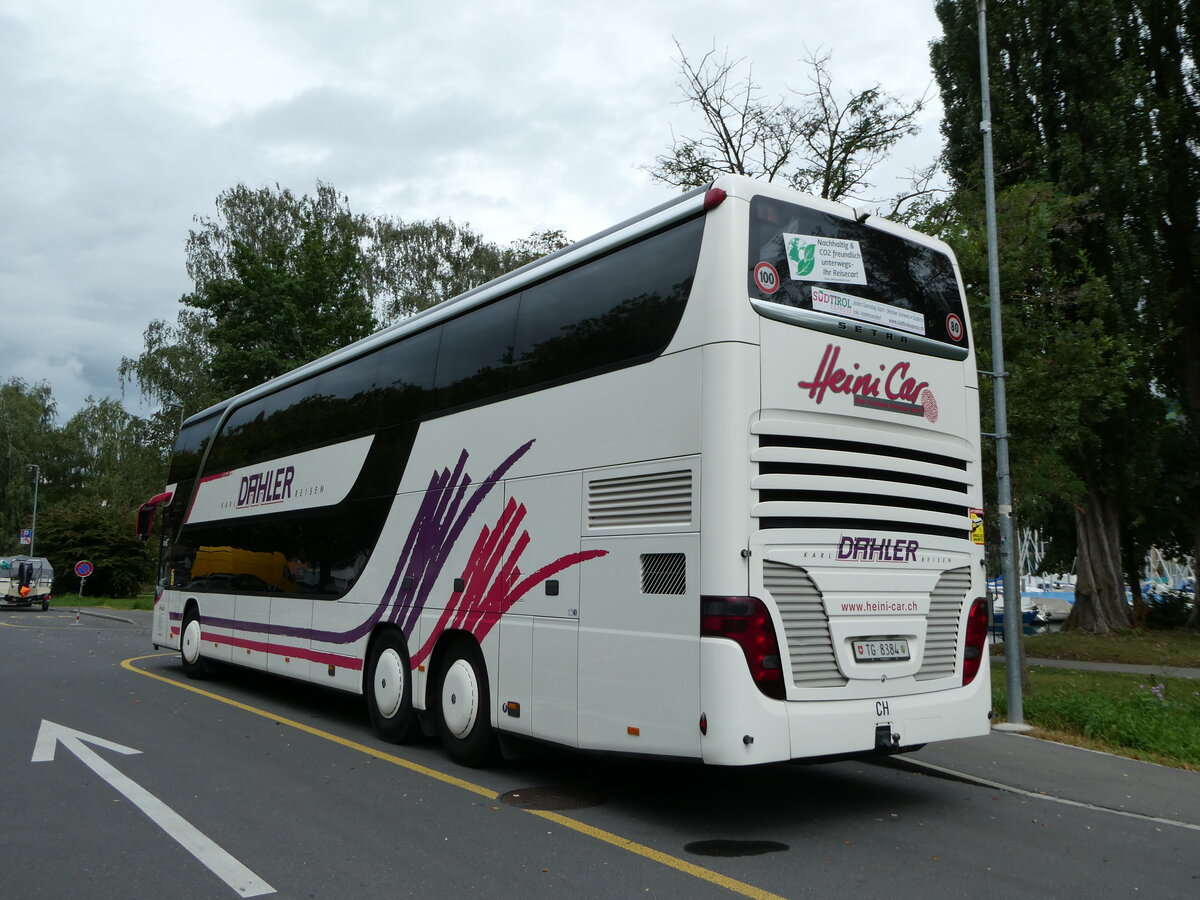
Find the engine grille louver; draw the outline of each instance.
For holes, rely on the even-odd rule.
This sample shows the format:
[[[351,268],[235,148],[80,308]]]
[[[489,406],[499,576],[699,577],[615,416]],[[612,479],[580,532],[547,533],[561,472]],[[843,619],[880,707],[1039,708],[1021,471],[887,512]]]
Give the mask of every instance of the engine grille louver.
[[[931,594],[931,603],[926,622],[926,637],[922,665],[915,677],[919,682],[952,676],[955,671],[958,655],[962,608],[971,585],[970,570],[967,566],[944,572]]]
[[[693,473],[688,469],[591,480],[588,484],[587,517],[589,528],[623,528],[643,526],[689,526],[693,518]]]
[[[969,488],[968,462],[964,458],[907,447],[841,439],[766,433],[760,433],[754,459],[759,468],[753,484],[757,501],[755,511],[762,529],[811,529],[866,530],[930,535],[969,539],[970,511],[966,501]]]
[[[763,584],[777,604],[783,623],[794,686],[804,688],[845,686],[847,679],[838,668],[821,594],[804,569],[768,560],[763,563]]]

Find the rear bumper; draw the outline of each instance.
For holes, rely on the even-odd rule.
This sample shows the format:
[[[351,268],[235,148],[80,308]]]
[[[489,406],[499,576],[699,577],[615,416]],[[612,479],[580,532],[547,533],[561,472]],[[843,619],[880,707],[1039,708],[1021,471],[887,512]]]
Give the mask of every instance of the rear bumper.
[[[983,735],[990,729],[990,681],[986,665],[972,684],[964,688],[874,699],[779,701],[765,697],[753,684],[739,648],[731,641],[704,638],[701,643],[702,710],[707,720],[707,734],[700,740],[703,762],[719,765],[748,765],[876,752],[879,727],[886,725],[898,749],[939,741]]]

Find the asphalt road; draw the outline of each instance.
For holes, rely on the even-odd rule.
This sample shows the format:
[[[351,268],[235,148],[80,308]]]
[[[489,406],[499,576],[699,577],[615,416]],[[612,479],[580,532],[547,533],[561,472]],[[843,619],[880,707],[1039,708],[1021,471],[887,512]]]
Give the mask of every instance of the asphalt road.
[[[148,613],[129,613],[134,624],[52,611],[0,611],[0,830],[0,898],[211,898],[264,895],[287,897],[820,897],[1195,897],[1200,894],[1200,829],[1165,815],[1053,801],[1019,784],[1026,745],[985,743],[917,756],[942,763],[937,770],[899,762],[718,770],[683,764],[604,758],[554,751],[476,771],[454,766],[433,740],[399,748],[374,739],[359,699],[231,668],[204,682],[187,681],[174,655],[156,655],[148,639]],[[942,772],[969,769],[976,762],[992,782],[964,781]],[[112,744],[108,748],[71,737],[76,731]],[[1193,773],[1174,773],[1187,796]],[[1053,794],[1054,772],[1041,778]]]

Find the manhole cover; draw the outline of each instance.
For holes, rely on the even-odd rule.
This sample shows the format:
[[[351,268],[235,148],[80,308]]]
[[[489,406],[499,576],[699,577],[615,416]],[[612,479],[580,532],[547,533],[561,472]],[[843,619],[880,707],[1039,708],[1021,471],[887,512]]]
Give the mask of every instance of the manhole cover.
[[[577,809],[598,806],[605,802],[606,797],[598,792],[585,788],[566,786],[538,786],[515,789],[499,796],[503,803],[523,809],[552,810],[560,810]]]
[[[698,855],[716,857],[736,857],[762,855],[767,853],[785,851],[789,849],[788,845],[779,842],[758,840],[707,840],[688,843],[684,848],[687,852]]]

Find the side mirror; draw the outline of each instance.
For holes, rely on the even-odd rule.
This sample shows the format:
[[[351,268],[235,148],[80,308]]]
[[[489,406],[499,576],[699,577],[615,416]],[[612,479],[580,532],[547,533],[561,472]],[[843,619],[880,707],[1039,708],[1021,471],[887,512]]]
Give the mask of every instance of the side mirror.
[[[152,533],[157,507],[169,504],[173,496],[172,492],[164,492],[143,503],[138,509],[135,525],[135,535],[145,541]]]
[[[140,506],[137,513],[135,529],[136,536],[145,541],[150,535],[152,531],[155,518],[156,506],[148,503]]]

